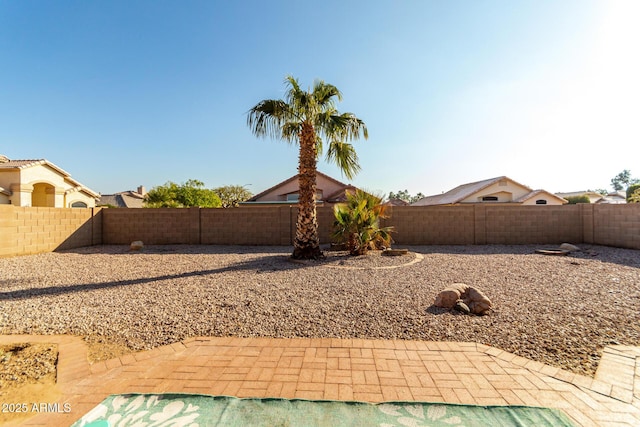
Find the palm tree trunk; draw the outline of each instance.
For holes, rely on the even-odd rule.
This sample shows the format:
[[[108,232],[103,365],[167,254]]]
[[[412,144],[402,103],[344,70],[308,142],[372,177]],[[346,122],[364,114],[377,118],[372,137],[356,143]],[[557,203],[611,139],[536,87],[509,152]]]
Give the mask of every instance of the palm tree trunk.
[[[299,169],[299,203],[297,220],[296,225],[296,236],[294,242],[294,250],[292,256],[295,259],[317,259],[323,257],[319,241],[315,194],[316,194],[316,164],[317,152],[315,131],[312,124],[305,122],[302,126],[300,137]]]

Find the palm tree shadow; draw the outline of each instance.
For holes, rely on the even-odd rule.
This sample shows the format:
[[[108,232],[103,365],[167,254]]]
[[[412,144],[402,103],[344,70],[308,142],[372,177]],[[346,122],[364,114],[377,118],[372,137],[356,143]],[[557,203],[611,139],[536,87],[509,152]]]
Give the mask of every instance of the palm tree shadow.
[[[116,288],[193,277],[207,277],[227,272],[250,271],[260,274],[275,271],[285,271],[310,267],[306,265],[289,262],[288,256],[278,255],[268,255],[253,259],[218,268],[205,270],[199,270],[181,273],[106,282],[62,285],[39,288],[20,289],[0,292],[0,301],[22,300],[44,296],[54,296],[78,292],[87,292],[97,290]],[[8,279],[0,281],[0,286],[17,285],[15,280]],[[19,283],[27,285],[30,281],[23,279]]]

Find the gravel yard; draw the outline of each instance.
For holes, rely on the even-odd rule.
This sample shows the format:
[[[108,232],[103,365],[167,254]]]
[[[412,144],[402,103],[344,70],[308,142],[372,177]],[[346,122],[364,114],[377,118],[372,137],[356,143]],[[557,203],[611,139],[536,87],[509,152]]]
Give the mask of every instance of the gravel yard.
[[[290,247],[190,246],[150,246],[137,253],[124,246],[97,246],[62,252],[0,259],[0,333],[67,334],[94,336],[135,349],[146,349],[196,336],[322,337],[470,341],[486,344],[532,359],[579,373],[593,376],[603,347],[609,344],[640,345],[640,251],[594,246],[568,256],[546,256],[533,253],[541,246],[417,246],[408,248],[414,253],[401,257],[382,257],[376,254],[351,259],[332,252],[325,261],[296,263],[289,261]],[[457,281],[480,289],[494,302],[495,312],[483,317],[464,315],[431,306],[438,291]]]

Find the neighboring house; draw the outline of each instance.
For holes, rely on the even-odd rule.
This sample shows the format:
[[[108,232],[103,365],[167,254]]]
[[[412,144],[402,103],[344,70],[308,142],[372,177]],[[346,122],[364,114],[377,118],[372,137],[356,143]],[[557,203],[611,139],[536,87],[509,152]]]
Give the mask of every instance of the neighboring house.
[[[588,197],[591,203],[598,203],[605,198],[602,194],[592,191],[578,191],[574,192],[568,192],[556,193],[557,196],[567,199],[573,197],[580,197],[584,196]]]
[[[242,206],[246,206],[272,204],[297,204],[299,187],[298,178],[297,174],[292,177],[275,185],[260,193],[254,196],[245,202],[239,204]],[[316,200],[319,204],[326,203],[338,203],[346,200],[346,191],[355,192],[356,188],[352,185],[343,183],[327,175],[317,171],[316,180]]]
[[[101,195],[99,200],[96,206],[111,206],[121,208],[142,208],[146,191],[144,186],[139,186],[136,191],[129,191],[121,192],[109,195]]]
[[[563,198],[573,197],[588,196],[590,203],[601,204],[621,204],[626,203],[626,191],[619,191],[608,193],[607,195],[603,195],[599,193],[591,191],[578,191],[576,192],[560,193],[556,193],[556,195]]]
[[[480,181],[461,185],[443,194],[425,197],[414,203],[410,206],[453,205],[472,203],[499,203],[523,205],[558,205],[567,204],[566,200],[545,190],[534,190],[511,179],[505,176]]]
[[[394,199],[389,199],[389,200],[383,203],[383,205],[392,206],[406,206],[410,205],[410,203],[404,200],[396,198],[392,198]]]
[[[70,174],[54,164],[44,159],[34,160],[11,160],[5,156],[0,155],[0,204],[12,204],[16,206],[51,207],[94,207],[100,195],[71,178]]]
[[[626,191],[616,191],[614,192],[609,193],[603,198],[605,199],[599,202],[600,203],[615,204],[623,204],[627,203],[626,198]]]

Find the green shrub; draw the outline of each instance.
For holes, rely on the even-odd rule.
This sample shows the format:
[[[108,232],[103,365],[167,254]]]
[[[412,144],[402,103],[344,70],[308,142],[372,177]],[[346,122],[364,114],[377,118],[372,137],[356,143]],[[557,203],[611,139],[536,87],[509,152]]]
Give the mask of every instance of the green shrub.
[[[383,199],[357,189],[355,193],[347,193],[347,202],[334,205],[334,216],[335,216],[333,237],[340,243],[344,243],[351,255],[362,255],[371,249],[379,249],[390,246],[392,227],[380,227],[379,223],[381,218],[387,218],[386,210],[387,206],[381,204]]]
[[[158,186],[149,191],[145,197],[144,206],[148,208],[156,208],[167,207],[171,208],[194,207],[205,207],[209,208],[216,207],[220,207],[222,203],[218,195],[212,190],[204,188],[204,183],[197,180],[189,180],[184,184],[179,185],[170,181],[163,186]]]
[[[572,196],[564,198],[569,202],[569,204],[587,203],[591,203],[590,199],[588,196],[584,195],[582,196]]]
[[[627,202],[630,202],[631,199],[635,192],[636,193],[639,189],[640,191],[640,184],[633,184],[628,187],[626,191],[626,198]]]

